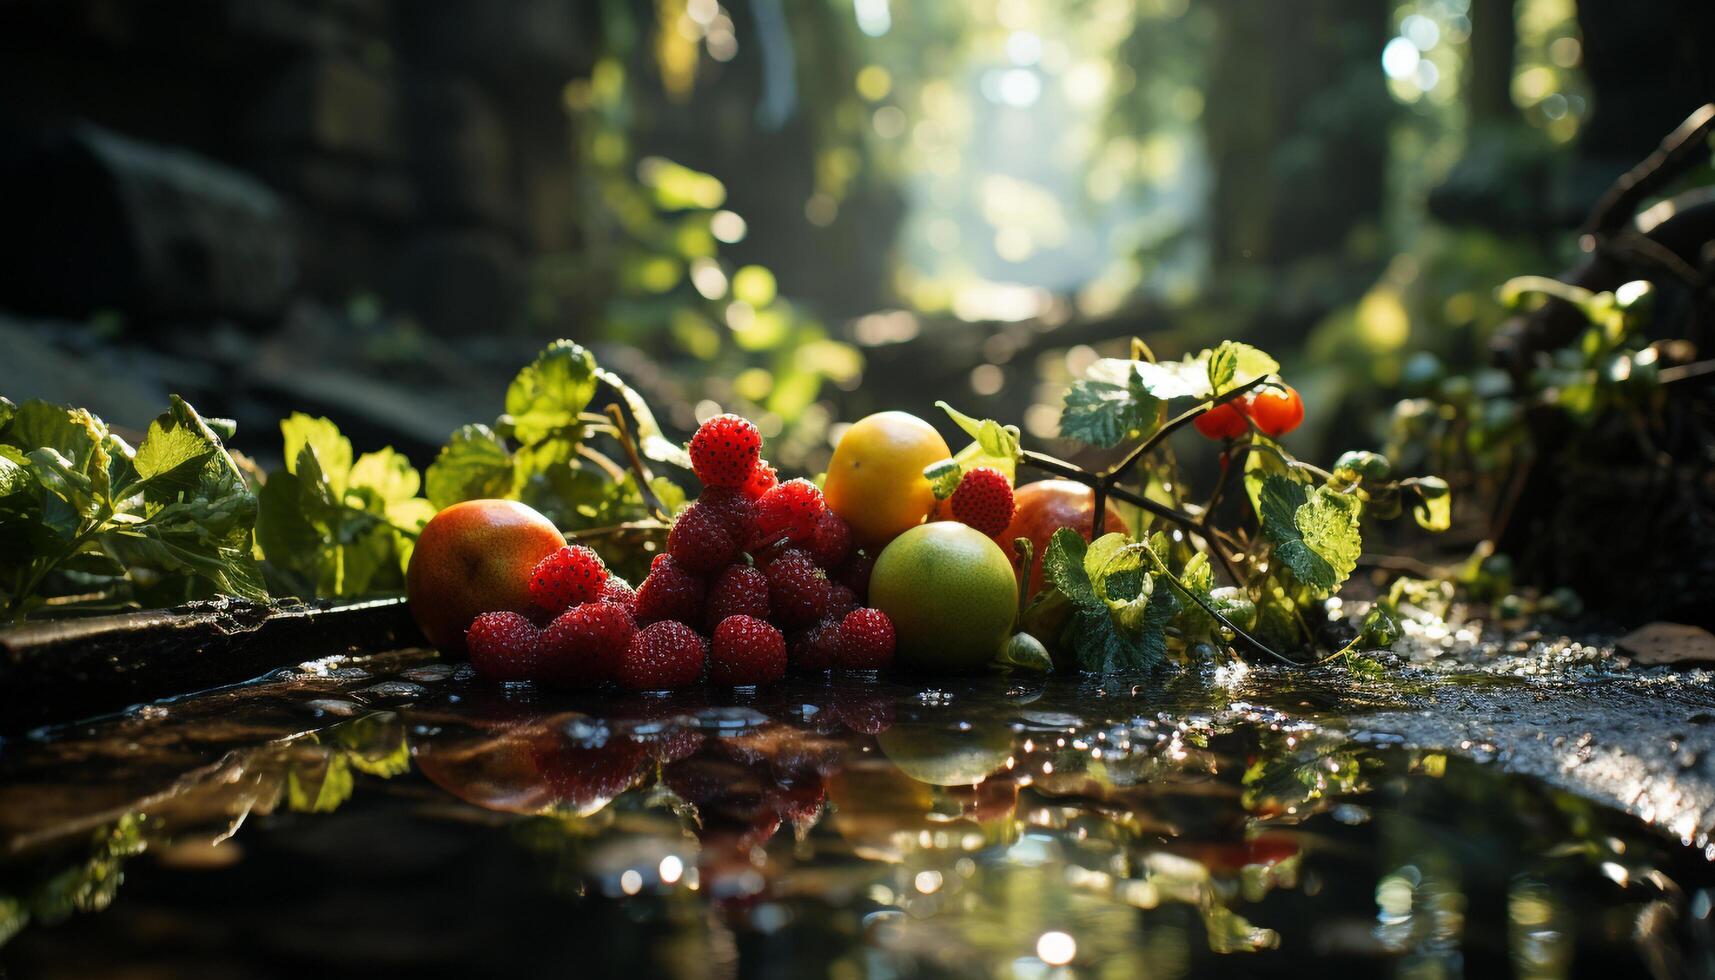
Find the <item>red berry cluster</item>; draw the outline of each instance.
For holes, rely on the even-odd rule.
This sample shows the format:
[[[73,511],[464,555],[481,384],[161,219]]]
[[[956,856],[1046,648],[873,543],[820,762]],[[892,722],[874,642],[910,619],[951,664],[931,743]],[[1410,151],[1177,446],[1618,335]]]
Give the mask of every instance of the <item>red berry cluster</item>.
[[[473,663],[482,675],[503,680],[534,679],[577,689],[612,683],[631,690],[661,690],[689,686],[704,678],[717,685],[753,685],[778,681],[788,670],[879,669],[891,664],[895,643],[893,625],[881,611],[863,607],[874,557],[854,546],[850,526],[826,507],[820,489],[804,479],[782,482],[760,454],[761,437],[753,423],[732,414],[705,421],[690,442],[691,464],[706,488],[675,520],[662,553],[636,590],[611,576],[591,550],[574,545],[543,558],[531,576],[531,595],[551,622],[543,629],[516,613],[490,613],[477,618],[467,635]]]

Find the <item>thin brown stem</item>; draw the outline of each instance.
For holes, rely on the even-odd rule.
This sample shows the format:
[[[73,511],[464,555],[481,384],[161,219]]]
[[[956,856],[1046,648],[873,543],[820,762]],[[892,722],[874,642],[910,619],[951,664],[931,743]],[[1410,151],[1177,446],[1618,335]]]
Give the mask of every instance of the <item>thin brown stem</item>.
[[[612,421],[618,433],[617,437],[627,457],[632,470],[636,477],[639,491],[647,507],[660,521],[670,521],[671,514],[655,494],[651,486],[652,476],[639,451],[628,421],[618,403],[606,406],[606,414]]]
[[[1099,477],[1063,460],[1044,454],[1024,449],[1020,462],[1040,470],[1078,482],[1095,489],[1101,481]],[[1106,495],[1138,507],[1158,517],[1191,529],[1196,529],[1197,521],[1192,516],[1120,487],[1109,484]]]
[[[578,541],[615,536],[632,532],[667,531],[667,525],[658,520],[641,520],[570,532],[564,535],[569,540]]]

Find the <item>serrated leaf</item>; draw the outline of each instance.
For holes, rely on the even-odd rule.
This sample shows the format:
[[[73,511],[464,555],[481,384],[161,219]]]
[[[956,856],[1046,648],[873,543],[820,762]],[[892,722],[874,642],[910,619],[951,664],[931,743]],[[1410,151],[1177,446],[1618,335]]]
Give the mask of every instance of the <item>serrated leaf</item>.
[[[1337,590],[1354,569],[1361,550],[1360,504],[1354,496],[1338,493],[1326,487],[1310,487],[1284,476],[1272,475],[1265,478],[1261,487],[1259,513],[1263,534],[1275,544],[1275,557],[1286,565],[1299,582],[1324,596]]]
[[[505,411],[512,421],[514,434],[521,443],[529,444],[552,435],[555,431],[576,425],[580,413],[586,408],[595,395],[597,366],[593,355],[580,345],[568,340],[560,340],[551,344],[515,376],[505,395]]]
[[[1074,382],[1065,395],[1058,431],[1063,438],[1075,439],[1100,448],[1111,448],[1128,439],[1142,438],[1159,418],[1160,400],[1141,388],[1085,379]]]
[[[326,483],[332,496],[339,500],[346,488],[353,460],[353,452],[349,440],[341,434],[336,424],[324,417],[315,417],[296,411],[280,424],[284,442],[284,458],[288,472],[302,476],[299,468],[303,453],[306,448],[314,455],[320,479]]]
[[[1070,601],[1082,608],[1104,608],[1096,595],[1085,567],[1088,544],[1077,532],[1069,528],[1060,528],[1053,533],[1043,557],[1043,577]]]
[[[640,394],[628,385],[614,372],[597,368],[597,377],[616,391],[625,403],[632,418],[633,434],[643,455],[653,461],[667,463],[688,470],[691,466],[688,453],[684,447],[666,438],[647,403]]]
[[[460,427],[426,470],[427,497],[434,506],[441,509],[466,500],[508,496],[513,487],[513,457],[502,441],[489,427],[477,423]]]
[[[153,503],[164,504],[186,497],[209,498],[237,492],[249,492],[219,439],[189,404],[174,395],[167,411],[153,420],[131,463],[147,499]]]

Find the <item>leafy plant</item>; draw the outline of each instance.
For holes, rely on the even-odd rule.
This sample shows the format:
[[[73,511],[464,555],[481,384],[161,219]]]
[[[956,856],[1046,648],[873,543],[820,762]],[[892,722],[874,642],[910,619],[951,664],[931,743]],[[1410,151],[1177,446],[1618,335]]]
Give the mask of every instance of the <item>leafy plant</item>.
[[[232,425],[203,419],[188,402],[173,395],[168,410],[153,421],[135,450],[90,412],[35,400],[18,405],[0,398],[0,595],[5,619],[16,622],[50,602],[60,610],[110,609],[129,603],[164,605],[220,594],[265,600],[267,592],[252,552],[258,502],[216,431]]]
[[[1230,341],[1177,362],[1157,363],[1143,343],[1134,341],[1133,358],[1099,360],[1066,394],[1061,435],[1099,448],[1132,447],[1118,463],[1097,473],[1018,445],[1015,430],[949,413],[974,436],[988,432],[997,452],[1013,454],[1018,463],[1091,485],[1098,516],[1112,497],[1140,507],[1149,523],[1134,540],[1092,527],[1093,542],[1067,528],[1054,534],[1042,559],[1046,588],[1022,615],[1022,627],[1058,648],[1062,664],[1098,674],[1159,666],[1175,650],[1207,654],[1227,645],[1297,663],[1282,651],[1311,651],[1318,640],[1310,623],[1326,620],[1319,607],[1351,577],[1362,552],[1364,520],[1401,516],[1409,503],[1413,518],[1427,530],[1444,530],[1450,517],[1448,485],[1435,477],[1392,479],[1389,461],[1374,452],[1347,453],[1328,471],[1299,460],[1258,430],[1247,409],[1238,407],[1243,433],[1225,440],[1213,492],[1199,504],[1185,499],[1186,481],[1165,439],[1203,415],[1230,403],[1242,407],[1253,391],[1282,387],[1276,360],[1254,347]],[[1248,515],[1233,519],[1219,505],[1236,477],[1249,501]],[[956,483],[958,466],[952,460],[928,468],[937,487]],[[1361,627],[1358,639],[1373,642],[1388,635],[1381,621]],[[998,441],[995,433],[1014,432],[1011,443]]]

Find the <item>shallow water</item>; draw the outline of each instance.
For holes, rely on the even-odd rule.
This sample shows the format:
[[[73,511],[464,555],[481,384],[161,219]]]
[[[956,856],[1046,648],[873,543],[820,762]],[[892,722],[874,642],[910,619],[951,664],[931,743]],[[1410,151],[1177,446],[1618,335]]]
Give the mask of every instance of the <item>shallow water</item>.
[[[1366,976],[1680,976],[1715,972],[1715,871],[1676,812],[1654,813],[1651,792],[1699,800],[1700,760],[1672,779],[1646,764],[1645,793],[1609,783],[1589,743],[1555,745],[1528,710],[1647,695],[1666,675],[1603,675],[1599,696],[1576,677],[1520,678],[1510,664],[1475,683],[1415,667],[1389,683],[1356,683],[1348,674],[1186,673],[1146,683],[979,680],[904,685],[863,678],[789,682],[761,692],[701,692],[668,698],[569,696],[484,684],[424,654],[310,664],[257,682],[0,744],[0,971],[7,976],[585,975],[750,976],[1287,976],[1331,968]],[[1696,752],[1700,732],[1673,739],[1673,752]]]

